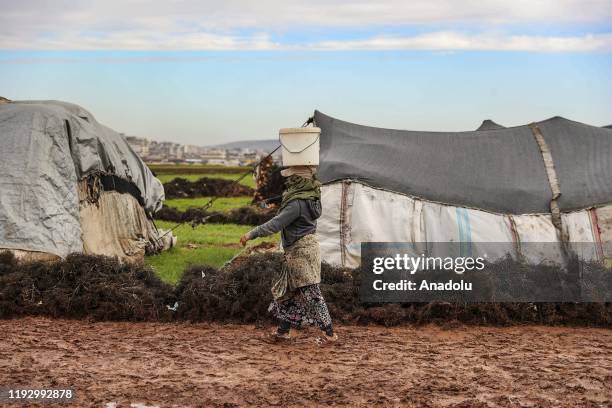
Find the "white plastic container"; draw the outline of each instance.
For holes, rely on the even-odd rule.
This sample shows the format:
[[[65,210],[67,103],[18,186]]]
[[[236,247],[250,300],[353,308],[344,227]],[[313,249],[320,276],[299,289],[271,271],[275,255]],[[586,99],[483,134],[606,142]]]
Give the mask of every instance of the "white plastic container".
[[[282,146],[282,160],[283,166],[319,166],[319,141],[321,129],[317,127],[302,127],[300,128],[288,128],[280,129],[279,134],[279,139]]]

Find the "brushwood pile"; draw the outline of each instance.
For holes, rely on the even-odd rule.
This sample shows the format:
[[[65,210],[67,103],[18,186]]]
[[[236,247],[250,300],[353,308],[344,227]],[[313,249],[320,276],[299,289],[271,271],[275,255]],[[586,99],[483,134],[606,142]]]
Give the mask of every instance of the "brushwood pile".
[[[215,223],[219,223],[224,224],[229,223],[243,225],[259,225],[264,223],[273,218],[277,211],[276,208],[260,208],[252,206],[244,206],[225,212],[211,211],[207,211],[200,208],[189,208],[185,211],[181,211],[175,208],[165,206],[154,215],[155,219],[174,222]]]
[[[264,201],[270,204],[280,205],[284,186],[284,179],[280,172],[281,172],[281,167],[273,163],[272,157],[269,157],[260,164],[259,169],[256,175],[256,190],[253,197],[253,203],[259,203]]]
[[[273,274],[280,269],[283,259],[282,253],[265,253],[239,258],[221,270],[208,266],[193,266],[186,270],[176,287],[162,282],[150,268],[142,265],[121,264],[113,259],[100,256],[70,255],[64,261],[20,263],[8,252],[0,253],[0,319],[31,315],[98,320],[159,321],[207,321],[253,323],[272,322],[267,310],[271,301],[270,284]],[[612,303],[445,303],[363,304],[359,302],[360,271],[333,267],[323,263],[321,288],[334,319],[342,323],[394,325],[435,323],[445,326],[459,324],[497,325],[528,324],[612,326]]]
[[[163,184],[166,198],[193,198],[207,196],[232,197],[251,196],[255,193],[253,189],[230,180],[218,179],[204,177],[195,181],[191,181],[178,177],[169,182]]]
[[[75,254],[69,255],[65,260],[57,262],[42,262],[18,263],[11,252],[1,252],[0,257],[0,318],[29,315],[41,315],[53,317],[86,318],[97,320],[129,320],[140,321],[163,320],[171,317],[165,305],[172,300],[173,288],[160,280],[152,270],[138,265],[122,264],[113,258]]]

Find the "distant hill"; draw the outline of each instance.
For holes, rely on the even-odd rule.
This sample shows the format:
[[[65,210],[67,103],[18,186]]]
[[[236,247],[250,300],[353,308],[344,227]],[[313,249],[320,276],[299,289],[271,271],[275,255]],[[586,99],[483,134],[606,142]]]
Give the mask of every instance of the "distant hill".
[[[612,125],[606,125],[608,126],[604,126],[604,128],[612,129]]]
[[[267,151],[271,151],[276,148],[279,144],[278,140],[272,139],[268,140],[249,140],[232,142],[211,146],[216,148],[231,149],[250,149]]]

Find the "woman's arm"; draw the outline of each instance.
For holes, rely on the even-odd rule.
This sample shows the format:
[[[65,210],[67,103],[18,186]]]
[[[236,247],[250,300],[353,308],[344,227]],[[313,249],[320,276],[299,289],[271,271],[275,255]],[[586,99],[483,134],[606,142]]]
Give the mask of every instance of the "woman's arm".
[[[240,240],[241,244],[245,245],[248,240],[271,235],[280,231],[284,228],[292,223],[300,214],[300,205],[298,200],[293,200],[274,217],[270,220],[246,233]]]

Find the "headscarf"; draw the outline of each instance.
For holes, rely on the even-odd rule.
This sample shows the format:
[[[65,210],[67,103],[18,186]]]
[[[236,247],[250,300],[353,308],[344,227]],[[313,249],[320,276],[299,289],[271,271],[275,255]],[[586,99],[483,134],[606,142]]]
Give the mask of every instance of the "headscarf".
[[[313,200],[320,200],[321,196],[320,188],[321,184],[313,173],[310,173],[311,177],[309,178],[300,176],[296,174],[290,175],[287,179],[286,184],[286,188],[282,195],[282,201],[280,207],[280,211],[290,202],[296,199]]]

